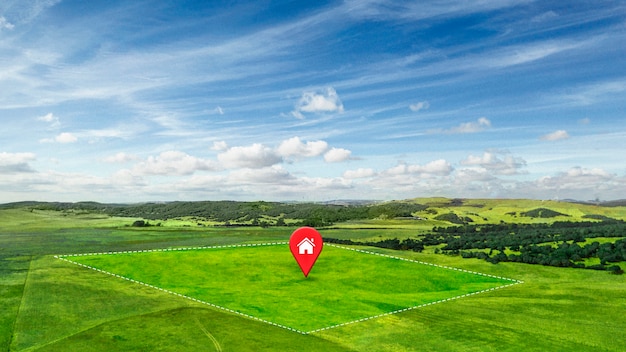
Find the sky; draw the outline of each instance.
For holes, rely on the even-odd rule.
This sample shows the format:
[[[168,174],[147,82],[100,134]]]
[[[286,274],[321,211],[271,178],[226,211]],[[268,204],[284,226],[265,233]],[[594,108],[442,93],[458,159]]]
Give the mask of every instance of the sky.
[[[0,203],[29,200],[123,202],[216,200],[323,201],[342,199],[386,200],[438,196],[469,198],[509,198],[607,200],[626,198],[626,5],[624,1],[443,0],[410,2],[385,0],[339,1],[230,1],[2,0],[0,10]]]

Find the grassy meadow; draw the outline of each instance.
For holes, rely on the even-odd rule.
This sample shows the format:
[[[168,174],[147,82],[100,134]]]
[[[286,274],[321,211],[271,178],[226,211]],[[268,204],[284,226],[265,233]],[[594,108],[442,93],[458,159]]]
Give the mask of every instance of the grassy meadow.
[[[12,209],[2,209],[0,213],[0,350],[13,351],[200,351],[521,351],[622,351],[626,349],[626,276],[599,271],[512,263],[491,264],[483,260],[436,254],[429,248],[421,253],[373,248],[369,251],[522,280],[522,284],[378,318],[304,335],[264,323],[55,259],[54,255],[82,253],[287,241],[294,227],[200,227],[177,221],[161,227],[133,228],[128,226],[136,219],[109,217],[98,214]],[[322,236],[355,240],[418,236],[434,226],[451,226],[434,218],[437,214],[452,212],[483,222],[524,222],[577,221],[587,214],[597,214],[620,219],[626,219],[625,207],[607,208],[558,202],[469,200],[458,206],[451,206],[442,199],[416,200],[431,203],[431,213],[415,214],[426,220],[373,220],[335,224],[332,229],[320,230]],[[421,265],[400,261],[364,262],[364,273],[357,274],[349,269],[369,255],[350,256],[353,252],[327,246],[306,282],[294,262],[283,267],[275,247],[263,247],[285,276],[294,270],[297,283],[318,284],[334,275],[359,276],[370,281],[368,288],[350,287],[350,282],[334,282],[321,290],[345,297],[357,293],[372,297],[371,302],[344,302],[335,310],[331,306],[313,307],[326,315],[314,318],[320,325],[333,321],[335,311],[346,315],[335,321],[351,319],[348,315],[360,310],[387,309],[394,304],[401,306],[414,303],[401,291],[393,301],[387,301],[389,291],[405,289],[398,281],[386,282],[385,278],[396,273],[409,274]],[[219,300],[226,305],[228,300],[252,302],[254,307],[239,307],[260,313],[273,302],[283,305],[286,297],[273,291],[244,300],[232,298],[238,294],[249,294],[236,289],[249,284],[262,284],[268,280],[263,273],[272,267],[262,268],[245,283],[229,284],[229,278],[249,269],[243,258],[251,254],[237,250],[224,255],[194,258],[223,267],[212,278],[196,261],[185,262],[194,251],[167,252],[167,263],[146,262],[149,269],[165,265],[171,269],[171,276],[158,275],[154,270],[145,280],[166,280],[160,284],[189,293],[205,285],[216,285],[214,290],[233,290],[229,293],[205,298]],[[127,261],[142,258],[140,254],[126,258],[117,255],[79,258],[110,260],[97,264],[128,271],[125,275],[146,274],[149,270],[141,270],[138,261],[129,266]],[[571,216],[546,219],[520,217],[519,213],[540,207],[548,208]],[[429,290],[418,280],[404,280],[412,283],[410,290]],[[429,291],[438,296],[444,282],[440,281]],[[190,276],[172,275],[176,270],[182,270]],[[180,277],[187,287],[174,287]],[[114,258],[125,259],[117,263],[111,262]],[[345,266],[343,270],[330,269],[337,266]]]
[[[177,251],[114,254],[110,255],[69,256],[69,260],[178,293],[304,332],[320,329],[399,310],[510,284],[511,281],[364,253],[326,245],[310,276],[305,279],[293,259],[288,246],[284,245],[220,248]]]

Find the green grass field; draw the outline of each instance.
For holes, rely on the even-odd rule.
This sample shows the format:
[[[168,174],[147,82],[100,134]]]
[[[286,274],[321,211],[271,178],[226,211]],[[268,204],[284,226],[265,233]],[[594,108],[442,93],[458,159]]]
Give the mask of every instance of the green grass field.
[[[303,332],[309,332],[379,315],[510,284],[514,281],[480,275],[360,252],[326,245],[311,275],[305,279],[296,264],[286,244],[279,245],[199,249],[193,250],[134,253],[107,255],[72,256],[67,259],[177,293]]]
[[[9,351],[359,351],[626,351],[626,277],[599,271],[510,263],[491,264],[482,260],[434,254],[431,247],[421,253],[370,248],[370,251],[522,280],[522,284],[356,323],[304,335],[141,285],[55,259],[54,255],[78,253],[287,241],[294,228],[235,228],[157,227],[136,229],[126,227],[133,219],[100,217],[87,214],[63,214],[55,212],[33,212],[12,209],[0,211],[0,350]],[[412,235],[411,226],[418,221],[404,221],[394,229],[395,221],[382,220],[362,226],[368,228],[362,234],[355,223],[343,232],[340,224],[329,234],[321,230],[322,237],[350,238],[407,237]],[[481,208],[441,208],[442,212],[455,211],[482,213],[491,212],[495,223],[498,216],[508,216],[497,209],[511,209],[514,201],[492,201]],[[625,208],[597,208],[602,215],[624,219]],[[547,205],[524,200],[515,211],[525,211]],[[324,254],[311,272],[311,279],[321,279]],[[288,270],[296,271],[298,279],[307,283],[290,256]],[[566,204],[556,211],[575,213],[575,205]],[[580,206],[579,215],[592,213],[594,206]],[[424,229],[416,224],[414,230],[417,235]]]

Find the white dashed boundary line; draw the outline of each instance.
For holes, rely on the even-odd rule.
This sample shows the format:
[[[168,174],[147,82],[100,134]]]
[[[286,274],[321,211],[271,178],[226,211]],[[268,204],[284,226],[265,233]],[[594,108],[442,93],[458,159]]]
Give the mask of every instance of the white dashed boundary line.
[[[428,303],[384,313],[318,329],[307,331],[303,331],[256,317],[208,302],[204,301],[172,291],[97,268],[67,259],[67,257],[72,257],[125,254],[178,251],[199,250],[204,250],[226,248],[254,247],[263,246],[286,245],[289,242],[270,242],[269,243],[208,246],[141,250],[101,252],[61,255],[55,255],[54,258],[76,265],[151,288],[166,293],[183,298],[221,310],[294,332],[305,335],[379,318],[412,310],[436,304],[450,301],[500,289],[523,283],[523,281],[462,269],[420,261],[379,253],[327,243],[325,245],[337,248],[404,261],[477,275],[511,281],[512,283],[475,292],[465,294]]]

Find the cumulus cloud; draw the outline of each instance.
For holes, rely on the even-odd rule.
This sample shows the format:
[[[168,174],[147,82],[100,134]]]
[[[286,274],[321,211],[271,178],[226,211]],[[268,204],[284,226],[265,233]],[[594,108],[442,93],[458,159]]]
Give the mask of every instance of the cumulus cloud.
[[[37,120],[49,123],[51,127],[55,128],[60,126],[60,122],[59,118],[53,115],[53,113],[49,113],[45,115],[38,117]]]
[[[2,152],[0,155],[0,174],[25,173],[35,172],[34,171],[29,164],[30,161],[34,161],[36,158],[35,154],[31,153],[12,153]]]
[[[277,149],[278,154],[284,157],[313,157],[318,156],[324,153],[328,148],[327,142],[323,141],[307,141],[306,143],[302,142],[298,136],[285,140],[281,143]]]
[[[107,163],[125,163],[137,160],[138,159],[136,156],[122,152],[119,152],[114,155],[104,158],[103,161]]]
[[[376,173],[373,169],[369,168],[359,168],[355,170],[348,170],[343,173],[343,177],[347,179],[368,178],[376,175]]]
[[[453,169],[450,163],[443,159],[432,161],[424,165],[409,165],[407,170],[411,173],[425,174],[441,176],[446,176],[450,174]]]
[[[544,135],[540,137],[540,140],[547,141],[555,141],[562,140],[570,138],[570,135],[564,130],[558,130],[551,133]]]
[[[475,121],[465,123],[461,123],[460,125],[453,127],[449,129],[443,129],[431,131],[431,133],[459,134],[475,133],[483,131],[491,127],[491,121],[485,117],[481,117]]]
[[[412,111],[417,112],[428,109],[429,107],[430,106],[428,101],[423,101],[421,102],[417,102],[419,103],[409,105],[409,109]]]
[[[461,161],[461,164],[467,166],[475,166],[483,168],[495,174],[504,175],[511,175],[520,174],[522,168],[526,166],[526,162],[523,158],[510,156],[506,153],[499,153],[504,154],[503,157],[499,157],[497,152],[486,151],[482,156],[469,155],[467,159]]]
[[[560,173],[555,176],[546,176],[541,178],[536,182],[541,186],[550,189],[575,189],[598,188],[602,185],[610,182],[617,177],[613,174],[609,173],[602,169],[598,168],[591,168],[573,167],[567,171]]]
[[[302,96],[298,102],[294,111],[292,111],[292,116],[300,119],[304,118],[304,113],[322,113],[343,112],[344,108],[339,96],[333,88],[329,87],[325,91],[319,92],[312,91],[308,92],[304,92]]]
[[[230,148],[217,155],[219,162],[227,168],[251,168],[253,169],[267,167],[282,162],[282,158],[273,149],[258,143],[256,143],[250,146],[239,146]]]
[[[210,171],[219,169],[214,161],[198,158],[179,151],[166,151],[155,157],[151,156],[144,161],[140,162],[133,167],[133,173],[137,175],[190,175],[197,171]]]
[[[333,163],[340,162],[350,159],[351,155],[351,151],[341,148],[332,148],[324,154],[324,160],[329,163]]]

